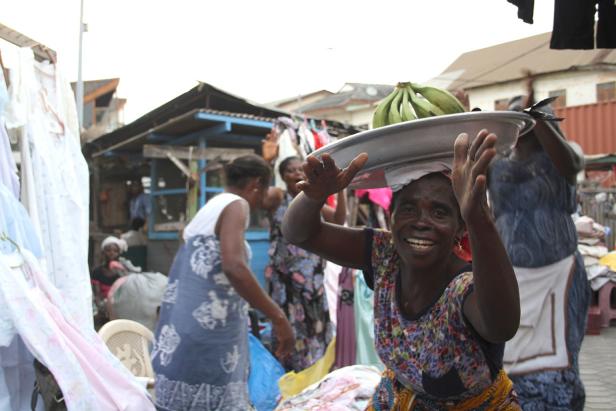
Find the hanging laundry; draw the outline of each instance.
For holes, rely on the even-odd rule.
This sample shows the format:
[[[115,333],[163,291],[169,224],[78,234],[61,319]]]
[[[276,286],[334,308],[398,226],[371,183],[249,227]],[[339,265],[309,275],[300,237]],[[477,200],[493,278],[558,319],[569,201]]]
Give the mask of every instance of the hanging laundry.
[[[304,158],[315,150],[315,144],[314,137],[308,125],[307,121],[303,121],[298,128],[297,133],[300,143],[300,147],[303,148],[305,154]]]
[[[335,367],[340,368],[355,364],[356,354],[355,327],[355,318],[353,309],[354,299],[354,289],[353,284],[354,270],[349,268],[343,267],[339,277],[336,334],[336,352]]]
[[[134,378],[109,351],[93,329],[79,330],[63,299],[45,274],[36,257],[41,255],[39,242],[34,233],[34,229],[25,209],[5,186],[0,184],[0,233],[4,239],[0,241],[0,273],[3,279],[0,283],[0,410],[30,411],[30,400],[34,383],[33,361],[35,357],[51,370],[61,387],[69,410],[115,410],[120,409],[153,410],[147,395]]]
[[[363,273],[359,270],[355,272],[354,295],[354,309],[356,344],[356,358],[355,363],[358,364],[374,366],[381,370],[385,368],[380,360],[376,351],[374,340],[374,322],[373,299],[373,291],[366,284]]]
[[[89,209],[89,171],[81,151],[74,107],[69,101],[74,99],[69,85],[64,81],[59,66],[45,62],[35,62],[32,49],[22,47],[19,54],[19,64],[11,73],[10,99],[6,112],[6,126],[20,135],[22,158],[22,192],[21,199],[34,223],[35,229],[42,242],[46,272],[65,299],[79,327],[92,328],[92,310],[88,263]]]
[[[73,326],[75,320],[65,308],[63,299],[52,284],[48,280],[32,254],[25,249],[20,249],[17,253],[0,255],[0,272],[4,280],[0,283],[0,304],[7,307],[7,311],[15,329],[33,355],[51,371],[58,383],[69,411],[101,410],[114,411],[119,409],[139,411],[155,410],[145,390],[111,352],[107,348],[93,329],[82,332]]]
[[[550,49],[573,49],[616,48],[616,3],[612,0],[590,0],[586,1],[574,0],[555,0],[554,17],[552,34],[550,44]],[[533,24],[534,0],[506,0],[518,7],[518,17],[526,23]],[[595,31],[595,14],[597,14],[597,26]]]
[[[390,187],[384,187],[386,188],[366,189],[359,189],[355,191],[356,197],[359,198],[363,197],[364,195],[368,195],[369,200],[383,208],[384,210],[388,211],[392,200],[392,192]]]
[[[4,110],[9,98],[5,80],[3,73],[0,73],[0,183],[3,184],[11,190],[16,198],[19,198],[19,194],[20,188],[16,165],[11,148],[9,138],[4,123]]]

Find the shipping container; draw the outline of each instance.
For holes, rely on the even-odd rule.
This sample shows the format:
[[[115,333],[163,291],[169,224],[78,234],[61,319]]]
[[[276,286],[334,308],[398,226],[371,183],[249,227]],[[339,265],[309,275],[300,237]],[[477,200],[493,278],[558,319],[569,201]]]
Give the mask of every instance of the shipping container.
[[[616,153],[616,100],[585,105],[559,108],[555,109],[556,115],[564,119],[559,125],[568,139],[577,142],[582,148],[585,154],[589,155],[594,154],[601,154]]]

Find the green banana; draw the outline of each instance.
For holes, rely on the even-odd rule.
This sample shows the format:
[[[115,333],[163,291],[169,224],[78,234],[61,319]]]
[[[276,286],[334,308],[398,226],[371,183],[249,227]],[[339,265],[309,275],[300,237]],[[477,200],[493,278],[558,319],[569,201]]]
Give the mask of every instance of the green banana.
[[[400,112],[402,121],[408,121],[416,119],[417,117],[413,111],[410,101],[410,95],[413,91],[407,87],[402,91],[404,92],[402,100]]]
[[[440,109],[445,114],[451,114],[465,112],[464,108],[457,98],[446,90],[441,89],[434,87],[421,85],[413,83],[412,88],[432,104]]]
[[[394,124],[402,122],[402,121],[399,109],[400,103],[402,99],[403,94],[403,90],[401,88],[397,88],[396,95],[393,100],[389,108],[388,119],[388,124]]]
[[[412,106],[416,113],[418,118],[423,118],[432,116],[430,109],[430,103],[422,97],[417,96],[412,88],[410,91],[410,99]]]
[[[372,123],[372,127],[376,128],[384,126],[388,124],[388,115],[391,103],[396,96],[398,91],[396,87],[393,92],[382,100],[378,105],[373,115]]]

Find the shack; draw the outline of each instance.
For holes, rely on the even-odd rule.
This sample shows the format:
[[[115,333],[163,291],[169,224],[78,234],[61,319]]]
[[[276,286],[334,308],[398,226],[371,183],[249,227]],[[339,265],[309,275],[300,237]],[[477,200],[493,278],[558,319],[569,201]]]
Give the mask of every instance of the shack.
[[[129,224],[128,204],[132,185],[142,183],[151,209],[147,219],[147,245],[142,256],[136,257],[146,270],[167,273],[180,241],[182,228],[208,200],[223,190],[222,163],[245,153],[261,153],[261,142],[277,120],[282,117],[322,124],[332,137],[341,138],[358,132],[355,128],[336,122],[308,118],[254,104],[205,83],[201,84],[157,108],[125,126],[108,133],[85,145],[84,150],[91,171],[91,250],[90,263],[93,267],[99,262],[98,245],[104,236],[127,231]],[[266,214],[255,212],[251,217],[251,226],[245,235],[253,250],[252,268],[260,282],[264,284],[263,271],[268,259],[269,235],[269,224]]]

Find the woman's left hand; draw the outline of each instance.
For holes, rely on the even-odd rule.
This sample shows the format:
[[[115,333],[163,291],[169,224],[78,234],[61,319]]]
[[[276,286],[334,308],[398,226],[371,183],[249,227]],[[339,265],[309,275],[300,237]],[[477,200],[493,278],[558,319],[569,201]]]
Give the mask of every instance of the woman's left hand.
[[[458,202],[463,219],[468,223],[476,218],[485,218],[489,213],[486,196],[487,172],[489,164],[496,154],[495,145],[498,137],[484,129],[479,132],[473,141],[469,145],[469,136],[465,133],[460,134],[456,139],[454,146],[454,156],[452,180],[454,192]]]

